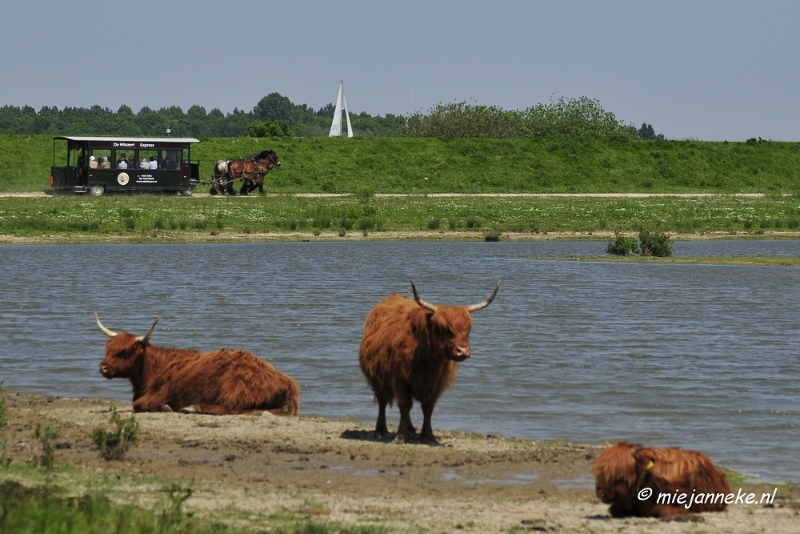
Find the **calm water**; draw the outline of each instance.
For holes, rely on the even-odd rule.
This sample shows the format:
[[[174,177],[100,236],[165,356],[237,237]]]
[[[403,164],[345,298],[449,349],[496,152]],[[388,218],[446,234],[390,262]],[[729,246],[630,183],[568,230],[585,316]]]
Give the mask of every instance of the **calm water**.
[[[301,243],[221,245],[105,245],[0,247],[0,378],[8,389],[62,396],[93,396],[131,401],[129,382],[103,379],[98,371],[106,339],[93,322],[96,309],[108,328],[143,334],[157,316],[163,317],[151,340],[156,344],[213,349],[222,346],[246,347],[300,381],[302,388],[301,413],[373,422],[378,411],[356,361],[365,316],[373,305],[391,291],[408,292],[413,277],[423,298],[431,302],[466,304],[486,299],[499,278],[504,281],[495,303],[474,315],[473,356],[461,366],[456,384],[443,395],[434,412],[434,428],[589,443],[623,439],[661,446],[677,446],[705,450],[716,462],[768,481],[800,481],[800,460],[797,445],[800,434],[800,337],[797,332],[800,268],[570,262],[542,258],[575,254],[604,254],[605,243]],[[800,255],[800,241],[675,243],[675,255]],[[395,407],[390,422],[400,419]]]

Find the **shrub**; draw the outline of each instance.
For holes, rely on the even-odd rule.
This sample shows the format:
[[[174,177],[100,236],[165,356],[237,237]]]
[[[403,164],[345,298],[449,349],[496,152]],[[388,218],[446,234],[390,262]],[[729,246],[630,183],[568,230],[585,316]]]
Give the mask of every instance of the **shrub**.
[[[37,422],[33,437],[39,441],[42,449],[42,453],[39,457],[34,457],[33,463],[47,469],[52,468],[54,464],[54,458],[55,446],[54,441],[59,437],[61,429],[61,425],[51,426],[43,426]]]
[[[673,250],[669,239],[669,235],[665,233],[658,233],[645,230],[640,230],[639,235],[639,247],[641,255],[645,256],[664,257],[668,257],[672,256]]]
[[[111,407],[111,414],[109,421],[114,427],[109,431],[102,427],[96,427],[91,432],[90,437],[99,453],[101,457],[107,460],[122,460],[127,452],[131,445],[137,445],[138,441],[139,425],[133,414],[128,418],[124,419],[120,417],[116,410],[116,407]]]
[[[608,242],[606,253],[621,256],[634,255],[639,253],[639,248],[637,240],[631,237],[627,237],[619,233],[615,233],[615,240]]]
[[[430,219],[428,222],[428,228],[432,230],[438,229],[440,226],[440,219]]]
[[[322,215],[316,215],[313,220],[313,226],[316,228],[327,228],[331,226],[331,221],[329,217]]]
[[[480,219],[474,216],[470,216],[470,217],[466,219],[466,226],[470,229],[480,227],[481,225]]]
[[[487,242],[498,242],[502,234],[501,230],[490,230],[484,233],[484,240]]]

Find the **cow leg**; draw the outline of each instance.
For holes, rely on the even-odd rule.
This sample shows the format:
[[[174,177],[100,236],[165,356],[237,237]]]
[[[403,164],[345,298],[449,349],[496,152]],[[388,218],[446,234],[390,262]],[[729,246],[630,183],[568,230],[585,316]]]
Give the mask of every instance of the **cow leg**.
[[[415,430],[410,417],[410,412],[413,406],[413,400],[409,392],[405,391],[401,393],[397,391],[396,397],[401,416],[396,438],[396,441],[401,442],[405,442],[410,437],[414,435]]]
[[[196,414],[221,415],[236,415],[244,412],[244,410],[232,410],[222,405],[208,404],[194,404],[181,409],[181,413]]]
[[[422,440],[427,441],[438,443],[432,431],[432,422],[431,424],[432,413],[435,405],[435,401],[433,402],[426,402],[421,405],[424,417],[422,431]]]
[[[378,418],[376,424],[375,433],[377,437],[382,438],[388,435],[388,430],[386,422],[386,411],[387,401],[383,399],[378,400],[379,407],[379,411]]]
[[[133,402],[133,412],[151,412],[172,411],[171,407],[167,404],[165,395],[157,395],[147,394],[140,397]]]

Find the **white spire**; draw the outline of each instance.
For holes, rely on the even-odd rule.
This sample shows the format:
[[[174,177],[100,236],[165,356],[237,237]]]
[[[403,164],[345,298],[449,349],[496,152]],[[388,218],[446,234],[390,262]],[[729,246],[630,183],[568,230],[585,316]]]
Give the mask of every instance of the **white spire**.
[[[329,135],[332,137],[341,135],[341,128],[342,114],[343,106],[347,122],[347,129],[348,137],[353,137],[351,125],[343,90],[343,80],[341,81],[332,123]]]

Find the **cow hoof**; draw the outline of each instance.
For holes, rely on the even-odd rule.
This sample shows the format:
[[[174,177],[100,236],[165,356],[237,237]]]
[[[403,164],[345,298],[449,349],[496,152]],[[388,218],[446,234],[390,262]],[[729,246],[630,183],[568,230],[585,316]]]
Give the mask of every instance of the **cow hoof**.
[[[164,405],[161,411],[167,413],[171,413],[173,412],[172,408],[168,405]]]
[[[181,409],[181,413],[190,414],[195,414],[202,413],[194,406],[188,406]]]

